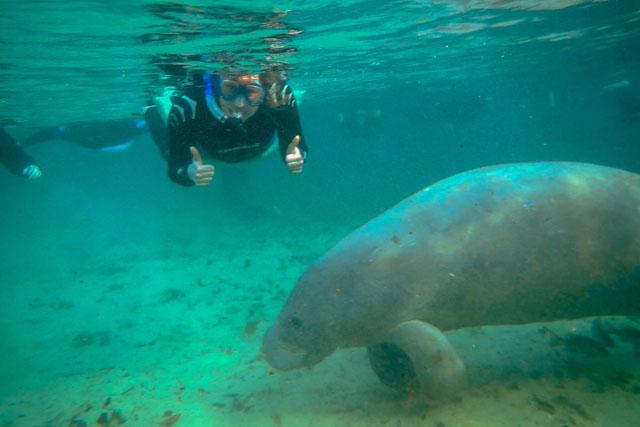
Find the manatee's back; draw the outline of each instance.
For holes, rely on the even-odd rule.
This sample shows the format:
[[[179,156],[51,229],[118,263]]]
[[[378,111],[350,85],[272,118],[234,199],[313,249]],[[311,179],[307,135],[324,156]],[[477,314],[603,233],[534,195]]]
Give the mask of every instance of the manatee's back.
[[[350,324],[341,340],[349,340],[365,331],[364,337],[374,337],[397,322],[417,318],[428,321],[443,329],[489,324],[509,324],[606,314],[640,313],[640,290],[638,284],[640,261],[640,176],[616,169],[586,164],[558,162],[508,165],[475,170],[446,179],[414,195],[354,232],[329,253],[318,266],[341,272],[349,271],[345,302],[358,302],[358,309],[350,314]]]

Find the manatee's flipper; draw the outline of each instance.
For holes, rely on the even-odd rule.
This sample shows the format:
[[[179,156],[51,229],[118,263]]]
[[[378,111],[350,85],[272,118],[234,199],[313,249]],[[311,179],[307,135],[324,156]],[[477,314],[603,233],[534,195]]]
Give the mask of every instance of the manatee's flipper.
[[[384,342],[368,347],[369,360],[374,371],[384,384],[404,393],[416,392],[434,401],[445,399],[452,396],[464,386],[466,378],[466,374],[464,364],[443,333],[435,327],[427,323],[419,321],[408,321],[401,324],[391,330]]]

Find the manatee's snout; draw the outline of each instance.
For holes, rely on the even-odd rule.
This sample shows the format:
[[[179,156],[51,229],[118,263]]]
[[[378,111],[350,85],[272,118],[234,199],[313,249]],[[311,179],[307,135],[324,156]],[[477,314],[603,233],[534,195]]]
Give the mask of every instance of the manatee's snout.
[[[306,366],[307,352],[304,350],[284,342],[279,338],[275,327],[271,327],[266,331],[263,341],[262,352],[271,367],[281,370],[290,370]]]

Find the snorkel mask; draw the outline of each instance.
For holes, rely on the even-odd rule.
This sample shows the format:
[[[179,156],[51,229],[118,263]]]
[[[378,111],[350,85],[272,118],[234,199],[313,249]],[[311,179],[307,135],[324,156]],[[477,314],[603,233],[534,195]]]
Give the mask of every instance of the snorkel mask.
[[[259,81],[258,76],[244,75],[231,79],[225,79],[220,81],[220,97],[227,101],[235,102],[240,98],[245,99],[250,106],[259,106],[265,100],[265,91]]]
[[[259,106],[265,99],[266,93],[257,76],[247,75],[243,75],[232,78],[228,78],[223,79],[219,73],[213,72],[205,72],[203,76],[205,87],[205,98],[207,106],[212,115],[221,122],[229,125],[243,132],[246,132],[241,120],[235,117],[229,117],[224,113],[216,102],[215,98],[219,97],[227,101],[234,102],[241,98],[245,100],[250,106]]]

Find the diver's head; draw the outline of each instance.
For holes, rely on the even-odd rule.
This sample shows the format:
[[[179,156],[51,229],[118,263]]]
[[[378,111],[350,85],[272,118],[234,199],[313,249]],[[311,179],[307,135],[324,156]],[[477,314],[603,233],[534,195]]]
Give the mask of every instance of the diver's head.
[[[221,109],[226,116],[230,118],[235,118],[244,122],[256,113],[260,105],[264,102],[266,94],[265,90],[259,80],[258,76],[246,74],[223,77],[219,78],[218,98]]]

